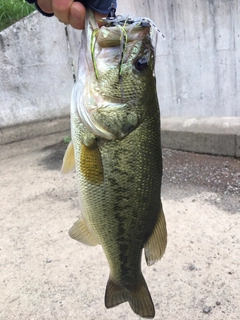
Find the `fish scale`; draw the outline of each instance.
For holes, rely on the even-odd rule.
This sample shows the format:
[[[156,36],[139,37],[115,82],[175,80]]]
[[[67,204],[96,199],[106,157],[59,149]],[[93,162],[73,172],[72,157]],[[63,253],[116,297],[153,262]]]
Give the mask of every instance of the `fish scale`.
[[[161,190],[162,164],[160,133],[160,116],[156,90],[156,82],[154,76],[154,56],[149,27],[139,26],[139,22],[124,31],[131,33],[128,38],[127,49],[121,67],[121,78],[119,74],[119,63],[116,58],[116,46],[119,42],[119,53],[121,49],[117,27],[103,27],[96,33],[101,39],[100,44],[96,44],[94,55],[90,54],[91,40],[96,25],[89,10],[82,39],[82,49],[80,53],[80,64],[78,80],[73,90],[71,109],[71,120],[72,140],[66,152],[63,163],[62,172],[66,173],[76,168],[80,202],[81,216],[69,231],[70,237],[88,245],[101,245],[110,267],[110,273],[105,294],[105,304],[107,308],[114,307],[121,303],[128,301],[133,311],[142,317],[153,318],[155,314],[154,306],[148,288],[141,271],[141,259],[143,248],[145,252],[145,256],[148,266],[161,258],[165,250],[167,238],[166,225],[160,197]],[[111,36],[111,43],[115,45],[108,47],[100,33]],[[135,65],[139,58],[140,70],[136,69]],[[74,160],[68,159],[74,155]],[[143,68],[140,61],[144,61]]]

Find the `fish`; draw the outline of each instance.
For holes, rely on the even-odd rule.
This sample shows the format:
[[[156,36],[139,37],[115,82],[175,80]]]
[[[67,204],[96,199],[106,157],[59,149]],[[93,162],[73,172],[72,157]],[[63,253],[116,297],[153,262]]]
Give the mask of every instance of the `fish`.
[[[89,246],[101,245],[109,265],[110,271],[105,293],[105,307],[111,308],[127,301],[135,314],[145,318],[154,318],[155,310],[151,295],[141,270],[142,251],[144,250],[147,265],[151,265],[163,257],[167,243],[167,235],[166,222],[161,199],[162,160],[160,129],[160,114],[156,88],[156,80],[154,71],[155,57],[155,49],[152,38],[152,25],[144,18],[133,19],[123,15],[112,20],[107,18],[102,20],[103,26],[99,28],[96,22],[92,11],[88,10],[84,29],[82,33],[77,80],[73,88],[71,102],[71,139],[64,157],[61,172],[65,174],[76,170],[80,209],[80,217],[69,230],[70,237]]]

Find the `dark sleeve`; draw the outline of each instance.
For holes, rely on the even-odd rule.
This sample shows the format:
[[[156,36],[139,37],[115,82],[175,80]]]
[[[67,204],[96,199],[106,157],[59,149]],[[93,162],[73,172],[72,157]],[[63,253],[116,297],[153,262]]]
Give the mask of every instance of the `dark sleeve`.
[[[100,13],[107,14],[108,14],[111,6],[113,4],[116,9],[117,4],[117,0],[90,0],[88,1],[81,1],[85,6],[89,6],[90,7],[94,10]]]
[[[50,17],[51,17],[55,14],[51,13],[47,13],[43,11],[42,10],[38,5],[37,2],[37,0],[26,0],[27,2],[31,4],[35,4],[37,10],[45,16]]]
[[[85,7],[89,6],[90,7],[94,10],[100,13],[107,14],[108,14],[110,8],[112,4],[113,4],[116,9],[117,4],[117,0],[77,0],[73,0],[76,1],[83,3]],[[50,17],[54,15],[53,13],[49,13],[43,12],[37,3],[37,0],[26,0],[27,2],[31,4],[35,4],[36,7],[38,11],[42,13],[44,15]]]

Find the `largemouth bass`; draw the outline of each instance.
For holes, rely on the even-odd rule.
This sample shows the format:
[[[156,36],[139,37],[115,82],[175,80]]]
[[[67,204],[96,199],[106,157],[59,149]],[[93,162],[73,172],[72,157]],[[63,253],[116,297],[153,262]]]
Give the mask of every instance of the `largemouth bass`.
[[[143,19],[134,20],[123,16],[118,17],[112,21],[106,19],[103,26],[99,29],[94,19],[92,12],[88,11],[85,28],[82,34],[78,76],[77,81],[73,89],[71,107],[71,132],[72,138],[63,160],[62,173],[67,173],[76,168],[80,199],[81,217],[69,231],[70,237],[90,246],[101,245],[109,264],[110,272],[105,294],[105,307],[110,308],[128,301],[133,311],[142,317],[151,318],[155,316],[154,306],[148,288],[141,271],[141,256],[144,247],[146,261],[149,266],[161,258],[165,250],[167,239],[166,225],[160,197],[162,172],[162,161],[160,137],[160,118],[154,71],[154,48],[152,44],[150,23]]]

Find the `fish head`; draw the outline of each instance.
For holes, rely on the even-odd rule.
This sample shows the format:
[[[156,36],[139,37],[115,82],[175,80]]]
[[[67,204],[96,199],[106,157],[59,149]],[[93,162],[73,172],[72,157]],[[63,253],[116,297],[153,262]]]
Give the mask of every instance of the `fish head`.
[[[144,100],[153,80],[154,60],[154,53],[149,32],[151,27],[143,27],[139,24],[134,26],[126,27],[102,27],[96,35],[96,40],[98,47],[95,57],[93,53],[93,61],[96,67],[95,72],[96,79],[93,84],[101,95],[107,100],[119,103],[127,103],[132,100],[137,101],[140,103]]]
[[[127,18],[121,23],[117,23],[103,26],[99,29],[93,29],[92,24],[88,25],[88,32],[91,31],[91,38],[89,46],[91,57],[87,63],[89,71],[87,75],[79,109],[80,118],[84,125],[94,134],[103,138],[113,140],[121,139],[138,127],[143,120],[149,110],[150,103],[156,96],[156,86],[154,72],[154,47],[152,43],[151,26],[148,22],[143,24],[141,20],[133,21],[127,24]]]

